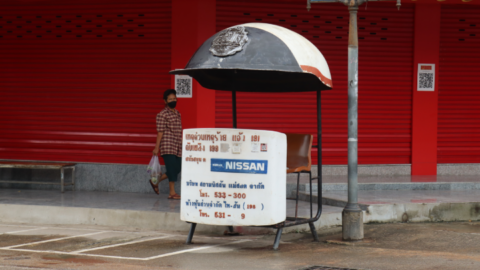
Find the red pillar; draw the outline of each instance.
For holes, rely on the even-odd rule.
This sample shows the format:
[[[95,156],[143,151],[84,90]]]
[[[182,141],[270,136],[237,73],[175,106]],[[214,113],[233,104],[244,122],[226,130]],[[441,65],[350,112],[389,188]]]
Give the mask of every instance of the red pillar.
[[[413,124],[412,129],[412,175],[437,175],[437,124],[438,112],[439,60],[440,32],[440,28],[441,8],[439,4],[416,4],[415,19],[414,54],[414,64],[413,105],[412,120]],[[417,76],[418,64],[435,64],[435,84],[434,91],[417,91]]]
[[[183,69],[197,49],[203,42],[216,33],[216,0],[172,0],[172,42],[171,69]],[[215,91],[201,87],[194,79],[193,86],[192,98],[182,98],[178,100],[178,109],[182,114],[182,124],[184,129],[187,128],[215,127]],[[171,87],[174,88],[175,84],[173,74]]]

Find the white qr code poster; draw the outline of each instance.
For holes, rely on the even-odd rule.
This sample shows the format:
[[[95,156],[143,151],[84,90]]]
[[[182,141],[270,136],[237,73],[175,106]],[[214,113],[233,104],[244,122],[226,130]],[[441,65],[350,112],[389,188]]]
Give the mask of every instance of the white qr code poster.
[[[177,92],[177,98],[192,98],[192,79],[190,76],[186,75],[175,75],[175,89]]]
[[[417,87],[417,91],[434,91],[435,87],[435,64],[418,64],[418,72]]]

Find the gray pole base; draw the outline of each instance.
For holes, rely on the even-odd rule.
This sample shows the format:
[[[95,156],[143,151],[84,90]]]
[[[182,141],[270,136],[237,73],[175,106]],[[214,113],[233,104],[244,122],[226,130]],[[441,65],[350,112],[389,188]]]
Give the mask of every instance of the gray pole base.
[[[345,241],[352,241],[361,240],[364,238],[363,211],[353,211],[345,209],[342,212],[342,239]]]

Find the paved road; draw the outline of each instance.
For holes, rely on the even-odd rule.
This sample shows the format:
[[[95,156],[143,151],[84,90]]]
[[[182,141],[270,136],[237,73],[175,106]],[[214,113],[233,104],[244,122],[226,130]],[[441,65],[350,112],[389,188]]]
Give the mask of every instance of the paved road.
[[[26,269],[195,269],[301,269],[317,265],[358,269],[480,269],[480,223],[476,222],[451,223],[379,224],[365,226],[365,241],[353,243],[340,242],[341,228],[336,228],[320,231],[321,242],[312,242],[310,234],[287,234],[282,237],[282,242],[278,251],[272,251],[273,236],[251,236],[195,235],[193,245],[184,245],[186,236],[182,233],[159,231],[143,231],[132,228],[109,228],[94,226],[36,226],[8,224],[0,224],[0,270],[7,269],[21,270]]]

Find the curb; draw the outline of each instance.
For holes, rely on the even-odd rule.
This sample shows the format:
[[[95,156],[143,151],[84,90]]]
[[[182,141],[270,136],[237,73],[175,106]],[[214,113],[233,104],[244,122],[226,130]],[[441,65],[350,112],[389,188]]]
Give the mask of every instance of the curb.
[[[417,203],[373,204],[369,205],[365,204],[359,204],[360,208],[364,211],[364,223],[384,223],[407,222],[439,222],[462,221],[480,221],[480,202],[463,202],[461,203]],[[339,207],[346,207],[347,201],[326,197],[322,197],[322,204]],[[310,197],[309,193],[303,192],[299,192],[299,200],[309,201]],[[318,197],[313,194],[312,201],[318,202]]]
[[[51,225],[94,225],[118,227],[128,227],[139,228],[149,230],[160,230],[188,232],[191,225],[181,220],[179,213],[154,211],[142,211],[92,208],[48,206],[6,204],[0,204],[0,221],[5,223],[24,224]],[[317,229],[333,227],[341,225],[341,212],[336,213],[324,213],[321,217],[315,224]],[[236,232],[247,234],[275,234],[276,230],[271,228],[257,227],[238,227],[234,226]],[[223,234],[227,230],[227,226],[218,226],[198,224],[196,228],[198,232]],[[283,233],[290,233],[308,231],[310,230],[308,223],[297,226],[284,228]]]
[[[189,232],[190,224],[180,220],[179,214],[170,212],[121,210],[109,209],[51,206],[20,205],[0,204],[0,222],[15,223],[59,225],[95,225],[119,227],[131,227],[152,230],[161,230]],[[364,211],[364,223],[425,222],[460,221],[480,221],[480,202],[469,202],[467,203],[425,203],[419,204],[411,203],[386,205],[388,204],[370,205]],[[341,211],[333,213],[323,213],[320,219],[314,224],[318,230],[342,225]],[[275,234],[275,229],[259,227],[235,227],[235,231],[245,234]],[[227,230],[226,226],[215,226],[198,224],[196,231],[206,233],[214,233],[221,234]],[[306,232],[310,231],[308,223],[297,226],[284,228],[283,233],[291,233]]]
[[[472,182],[438,182],[434,183],[358,183],[358,190],[480,190],[480,183]],[[348,191],[348,184],[326,183],[322,183],[322,191]],[[296,183],[287,183],[287,194],[289,194],[294,190],[296,190]],[[299,191],[309,192],[310,190],[309,184],[299,184]],[[317,193],[318,187],[315,182],[312,186],[312,191]]]

